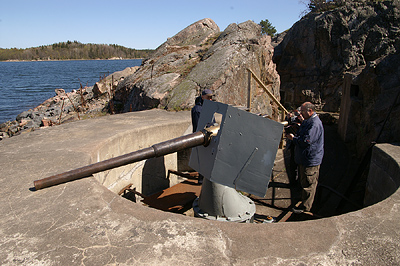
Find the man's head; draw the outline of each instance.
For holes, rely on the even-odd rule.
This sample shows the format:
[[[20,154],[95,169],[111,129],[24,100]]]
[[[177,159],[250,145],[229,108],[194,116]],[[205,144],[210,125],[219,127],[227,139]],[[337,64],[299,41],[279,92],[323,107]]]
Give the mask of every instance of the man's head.
[[[300,112],[304,119],[308,119],[309,118],[314,114],[315,110],[315,105],[310,102],[306,102],[302,104],[300,108]]]
[[[206,89],[202,91],[202,99],[212,100],[213,94],[213,93],[210,89]]]

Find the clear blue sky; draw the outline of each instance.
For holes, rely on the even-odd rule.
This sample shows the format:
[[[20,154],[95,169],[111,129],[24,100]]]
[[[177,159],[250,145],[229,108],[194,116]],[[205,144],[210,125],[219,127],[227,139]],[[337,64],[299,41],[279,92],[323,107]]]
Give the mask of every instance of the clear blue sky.
[[[261,20],[268,19],[279,33],[288,29],[299,19],[301,12],[307,8],[298,0],[269,0],[239,1],[233,0],[225,1],[215,0],[211,1],[207,0],[196,1],[186,0],[90,0],[0,0],[0,48],[26,48],[68,41],[78,41],[82,43],[111,44],[116,44],[135,49],[154,49],[183,29],[193,23],[204,18],[212,18],[222,31],[231,23],[240,23],[251,19],[258,24]]]

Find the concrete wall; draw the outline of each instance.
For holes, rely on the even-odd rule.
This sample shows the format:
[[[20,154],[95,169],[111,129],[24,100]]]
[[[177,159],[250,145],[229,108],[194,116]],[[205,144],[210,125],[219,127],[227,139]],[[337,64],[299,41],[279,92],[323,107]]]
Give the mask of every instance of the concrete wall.
[[[136,188],[136,190],[147,196],[179,183],[176,175],[170,175],[168,180],[167,178],[168,169],[178,170],[178,163],[177,153],[168,155],[157,158],[153,158],[113,169],[95,174],[96,179],[103,185],[115,193],[117,193],[123,188],[129,184],[133,184],[132,188]],[[192,133],[191,125],[185,121],[182,123],[173,123],[160,125],[144,128],[137,128],[115,135],[103,142],[97,150],[92,154],[91,163],[95,163],[126,154],[149,147],[156,143],[172,139],[185,134]]]
[[[25,134],[0,141],[0,265],[7,265],[303,265],[400,265],[400,190],[396,191],[386,199],[361,210],[334,217],[309,221],[265,224],[243,224],[212,221],[159,211],[124,199],[101,184],[96,178],[90,177],[36,191],[32,189],[34,180],[42,178],[86,165],[100,158],[108,158],[120,146],[120,153],[126,152],[135,138],[150,138],[136,143],[140,146],[149,143],[152,138],[156,143],[167,138],[162,130],[172,124],[176,125],[176,134],[181,136],[190,124],[190,112],[167,112],[160,110],[151,110],[70,123]],[[399,155],[398,146],[391,146],[394,154]]]
[[[369,172],[366,188],[366,193],[364,201],[364,205],[367,206],[377,203],[389,197],[400,187],[400,143],[395,144],[379,144],[374,146],[373,148]]]

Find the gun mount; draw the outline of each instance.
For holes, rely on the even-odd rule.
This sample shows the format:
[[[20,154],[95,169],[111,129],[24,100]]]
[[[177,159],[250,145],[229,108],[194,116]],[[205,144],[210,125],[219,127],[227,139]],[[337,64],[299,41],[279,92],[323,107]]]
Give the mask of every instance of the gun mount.
[[[255,212],[255,205],[251,199],[241,194],[238,190],[258,196],[265,196],[283,130],[283,124],[239,109],[229,105],[205,100],[200,117],[197,132],[157,144],[147,148],[53,176],[34,181],[34,185],[37,190],[70,181],[86,177],[99,172],[151,158],[158,157],[186,149],[192,148],[189,166],[205,177],[199,198],[192,204],[196,216],[212,220],[217,220],[241,222],[252,222]],[[214,122],[216,113],[222,115],[220,126],[207,126]]]
[[[216,102],[205,101],[199,121],[198,129],[202,128],[213,120],[216,114],[222,115],[219,132],[213,137],[208,147],[193,147],[189,165],[205,177],[200,196],[193,204],[195,215],[206,219],[243,222],[251,222],[255,211],[255,205],[249,198],[237,192],[237,190],[261,197],[265,196],[273,168],[276,155],[283,131],[283,124],[239,109],[232,106]]]

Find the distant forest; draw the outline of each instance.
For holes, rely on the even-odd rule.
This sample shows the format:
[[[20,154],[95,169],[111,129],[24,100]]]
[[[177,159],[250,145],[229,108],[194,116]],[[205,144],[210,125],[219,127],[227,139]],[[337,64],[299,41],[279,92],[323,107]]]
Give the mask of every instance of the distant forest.
[[[83,44],[77,41],[67,41],[38,47],[22,49],[13,48],[7,49],[0,48],[0,61],[13,60],[57,60],[80,59],[101,59],[120,58],[124,59],[147,58],[155,51],[150,49],[137,50],[113,44],[108,45],[106,44]]]

